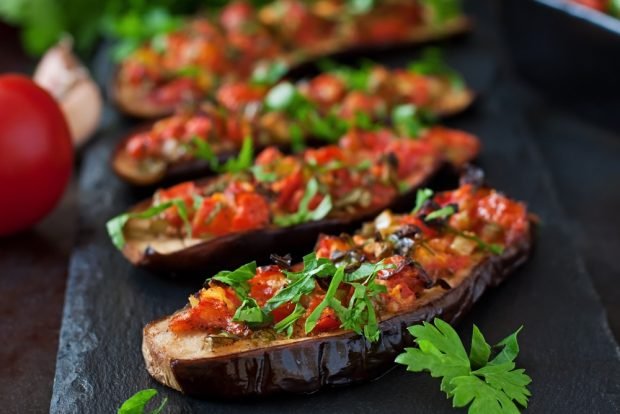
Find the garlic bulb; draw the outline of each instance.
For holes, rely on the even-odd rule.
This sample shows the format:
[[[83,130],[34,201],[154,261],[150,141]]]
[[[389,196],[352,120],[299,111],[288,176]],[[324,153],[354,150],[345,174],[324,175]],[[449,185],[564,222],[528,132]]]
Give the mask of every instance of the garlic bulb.
[[[72,39],[64,38],[55,46],[49,49],[39,63],[35,71],[34,80],[42,87],[52,94],[58,102],[67,120],[72,137],[75,146],[80,146],[93,134],[99,125],[102,113],[103,105],[102,97],[99,88],[90,75],[88,71],[75,56],[72,51]]]

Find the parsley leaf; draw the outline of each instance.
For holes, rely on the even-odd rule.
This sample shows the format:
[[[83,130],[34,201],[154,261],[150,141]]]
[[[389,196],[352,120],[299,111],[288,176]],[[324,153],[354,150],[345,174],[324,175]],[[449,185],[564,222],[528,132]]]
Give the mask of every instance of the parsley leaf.
[[[157,414],[161,413],[168,400],[167,397],[163,399],[161,404],[156,408],[150,411],[146,412],[146,405],[159,393],[154,389],[146,389],[138,392],[124,402],[118,410],[116,414]]]
[[[317,221],[322,219],[328,215],[332,208],[332,200],[329,194],[325,195],[320,204],[313,210],[309,210],[309,204],[318,192],[318,184],[317,179],[313,178],[308,181],[304,195],[300,202],[298,211],[292,214],[275,216],[274,220],[275,224],[282,227],[290,226],[312,221]]]
[[[494,348],[502,348],[498,355],[490,362],[491,348],[478,328],[474,325],[469,358],[457,333],[448,323],[436,318],[433,324],[426,322],[421,325],[411,326],[409,330],[419,348],[408,348],[396,358],[396,362],[407,366],[407,370],[415,372],[427,371],[434,377],[442,377],[441,389],[452,399],[454,407],[464,407],[470,404],[468,413],[473,414],[519,414],[516,403],[525,408],[531,395],[526,386],[532,381],[523,369],[515,369],[514,360],[518,352],[517,335],[521,328],[497,344]]]
[[[269,320],[269,318],[254,299],[249,297],[245,297],[242,303],[236,311],[233,317],[233,321],[245,322],[251,325],[263,324]]]
[[[392,113],[392,122],[399,133],[408,138],[417,138],[419,137],[424,126],[419,116],[418,111],[416,106],[411,104],[404,105],[400,105],[393,108]]]
[[[262,165],[254,165],[251,169],[251,171],[257,181],[267,183],[276,181],[278,177],[275,172],[266,172]]]
[[[255,68],[252,74],[251,81],[253,84],[260,85],[273,85],[285,75],[289,68],[285,60],[277,59],[260,65]]]
[[[327,277],[333,275],[336,270],[335,265],[327,259],[323,258],[318,258],[312,253],[303,257],[304,269],[300,272],[286,272],[287,276],[292,282],[277,292],[273,297],[268,300],[263,308],[267,313],[287,302],[298,303],[303,295],[311,293],[316,286],[315,277]]]
[[[241,298],[246,298],[250,288],[248,282],[249,280],[253,278],[256,273],[257,266],[255,261],[246,264],[233,271],[221,271],[211,278],[212,279],[231,286]]]
[[[456,213],[456,211],[455,207],[451,205],[447,205],[437,210],[433,211],[427,215],[424,219],[424,221],[431,221],[437,219],[443,219],[447,218]]]
[[[344,268],[340,266],[336,271],[331,281],[327,291],[323,299],[311,313],[306,320],[304,329],[306,333],[310,333],[316,326],[322,313],[322,311],[330,305],[340,284],[343,280],[344,276]]]
[[[244,138],[241,148],[237,157],[230,158],[222,165],[218,157],[212,149],[208,142],[198,137],[194,137],[189,146],[190,152],[197,158],[207,161],[212,171],[219,173],[236,173],[245,171],[252,166],[254,156],[253,141],[251,137]]]
[[[416,203],[414,208],[412,211],[413,215],[414,214],[418,213],[426,201],[430,199],[433,195],[434,194],[432,190],[427,188],[423,188],[425,189],[419,189],[416,194]]]
[[[411,63],[408,68],[409,71],[423,75],[433,75],[447,78],[455,89],[462,89],[465,87],[465,83],[461,75],[456,71],[447,65],[444,60],[440,49],[436,48],[427,48],[422,53],[422,57],[419,59]],[[446,0],[435,0],[435,2],[448,1]],[[453,2],[455,0],[448,0]]]
[[[177,211],[185,226],[187,235],[191,235],[191,224],[189,220],[187,207],[184,201],[180,199],[174,199],[151,207],[141,212],[129,213],[125,213],[117,216],[109,220],[106,224],[107,232],[113,243],[118,249],[122,249],[126,242],[123,232],[123,228],[130,219],[148,219],[156,216],[168,209],[172,207],[176,207]]]
[[[274,329],[279,333],[280,332],[286,331],[289,337],[293,334],[293,327],[296,321],[304,315],[306,310],[301,304],[297,303],[293,312],[279,322],[274,325]]]
[[[422,0],[421,3],[426,7],[430,14],[433,23],[438,24],[444,23],[446,21],[459,16],[462,13],[461,0]]]
[[[474,241],[478,244],[478,247],[489,252],[493,254],[498,255],[502,254],[504,250],[503,246],[499,244],[487,243],[471,232],[463,231],[458,230],[450,226],[446,226],[447,230],[461,237]]]

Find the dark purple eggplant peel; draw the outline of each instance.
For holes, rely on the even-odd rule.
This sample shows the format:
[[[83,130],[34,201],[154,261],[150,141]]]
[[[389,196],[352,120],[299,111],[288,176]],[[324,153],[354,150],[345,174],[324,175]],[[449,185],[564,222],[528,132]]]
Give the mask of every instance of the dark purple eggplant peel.
[[[378,378],[393,367],[395,358],[406,347],[412,345],[412,338],[406,330],[408,326],[438,317],[450,323],[459,321],[488,288],[496,286],[527,260],[533,244],[531,230],[520,239],[505,247],[502,255],[490,255],[471,268],[462,270],[448,280],[449,288],[439,285],[425,291],[419,299],[417,309],[392,316],[380,322],[381,336],[378,342],[372,343],[354,332],[341,330],[304,338],[283,340],[257,339],[244,339],[235,341],[225,338],[210,337],[205,333],[173,334],[168,327],[170,317],[150,323],[144,328],[142,350],[148,371],[156,380],[187,395],[202,398],[217,398],[260,397],[281,393],[308,394],[327,388],[337,387]]]

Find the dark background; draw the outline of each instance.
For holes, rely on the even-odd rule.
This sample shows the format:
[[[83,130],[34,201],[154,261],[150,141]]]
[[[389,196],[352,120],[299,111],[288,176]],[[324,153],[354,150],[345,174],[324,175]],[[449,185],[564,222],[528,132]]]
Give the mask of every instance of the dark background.
[[[58,208],[43,222],[30,232],[0,240],[0,281],[1,313],[0,338],[5,338],[0,349],[0,407],[7,413],[46,412],[49,408],[68,264],[77,229],[76,185],[72,184]],[[539,96],[525,113],[538,149],[551,173],[546,178],[555,189],[566,218],[566,244],[578,246],[616,337],[620,339],[620,265],[616,258],[620,250],[620,223],[617,213],[620,209],[620,135],[610,127],[593,122],[587,113],[611,110],[594,101],[588,109],[587,101],[582,104],[587,110],[572,107],[572,113],[557,109],[563,104],[541,90]],[[0,72],[13,71],[29,72],[33,63],[20,52],[18,39],[14,31],[0,25]],[[498,38],[503,34],[499,30],[495,34]]]

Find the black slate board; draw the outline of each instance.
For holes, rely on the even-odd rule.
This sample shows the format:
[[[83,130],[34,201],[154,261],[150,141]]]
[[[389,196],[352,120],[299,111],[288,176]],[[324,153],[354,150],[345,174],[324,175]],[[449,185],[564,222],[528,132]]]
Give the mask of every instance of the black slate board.
[[[534,378],[531,387],[533,395],[528,413],[611,413],[620,410],[620,352],[610,333],[600,304],[569,234],[570,229],[524,112],[533,105],[540,105],[535,96],[516,80],[504,62],[493,20],[493,1],[476,1],[474,13],[479,23],[476,33],[464,43],[447,45],[448,58],[483,95],[473,110],[449,123],[480,135],[485,148],[480,160],[491,183],[513,197],[525,200],[542,219],[536,251],[530,262],[503,285],[485,295],[471,313],[458,327],[459,332],[468,338],[472,323],[476,323],[491,341],[497,341],[521,325],[526,326],[520,337],[522,349],[518,362]],[[141,329],[145,323],[174,311],[185,303],[187,295],[198,288],[197,284],[180,283],[131,268],[107,240],[104,229],[105,220],[124,209],[140,196],[112,177],[107,161],[115,141],[127,128],[111,116],[107,129],[85,154],[80,181],[81,201],[81,233],[71,264],[51,409],[51,413],[113,413],[124,399],[140,389],[154,387],[170,399],[167,413],[205,412],[214,413],[322,412],[363,413],[380,412],[455,413],[439,390],[438,382],[426,375],[409,374],[399,367],[375,382],[311,395],[263,401],[208,402],[191,399],[157,384],[146,373],[140,351]],[[412,56],[402,51],[398,56],[383,56],[386,63],[401,64]]]

